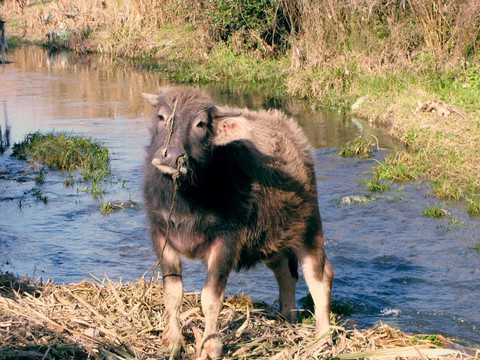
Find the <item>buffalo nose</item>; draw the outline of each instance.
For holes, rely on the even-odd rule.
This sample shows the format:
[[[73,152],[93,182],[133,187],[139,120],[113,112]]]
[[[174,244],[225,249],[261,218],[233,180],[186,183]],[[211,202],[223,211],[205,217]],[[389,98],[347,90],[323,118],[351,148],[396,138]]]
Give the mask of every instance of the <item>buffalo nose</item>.
[[[161,148],[159,152],[157,154],[159,155],[158,158],[163,166],[164,165],[174,168],[177,168],[177,162],[179,158],[185,155],[183,150],[181,148],[174,146],[166,146],[162,148]]]

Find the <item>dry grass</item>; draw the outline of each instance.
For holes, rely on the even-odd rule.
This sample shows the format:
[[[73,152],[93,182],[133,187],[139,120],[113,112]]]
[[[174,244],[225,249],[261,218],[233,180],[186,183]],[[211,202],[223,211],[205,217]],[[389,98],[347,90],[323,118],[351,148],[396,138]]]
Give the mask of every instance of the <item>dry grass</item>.
[[[14,26],[8,26],[8,34],[17,36],[32,42],[36,42],[51,46],[60,46],[79,51],[86,51],[81,46],[82,42],[86,39],[94,51],[130,57],[139,56],[143,53],[158,49],[168,48],[173,42],[186,39],[180,35],[174,39],[165,39],[160,32],[162,26],[167,25],[171,26],[191,24],[195,24],[197,9],[193,2],[185,1],[179,3],[173,0],[156,0],[152,1],[138,0],[108,1],[97,0],[76,2],[69,0],[59,0],[43,2],[27,2],[7,0],[2,3],[1,14],[5,19],[18,19]],[[200,31],[196,36],[189,36],[193,41],[183,48],[197,48],[203,45],[204,34]],[[46,34],[53,34],[53,41],[48,39]],[[174,45],[177,50],[181,48],[178,43]],[[170,35],[176,32],[171,30]]]
[[[333,64],[346,63],[353,58],[362,66],[363,71],[376,71],[411,67],[416,58],[423,52],[432,53],[439,68],[446,63],[464,59],[477,52],[480,30],[479,20],[480,6],[477,0],[390,0],[386,2],[363,0],[279,0],[270,3],[264,11],[274,12],[276,20],[269,31],[284,38],[278,41],[289,45],[283,47],[290,55],[292,69],[326,67]],[[92,37],[99,51],[130,56],[149,50],[153,47],[166,45],[157,39],[158,30],[165,25],[186,26],[199,31],[193,38],[197,40],[192,46],[209,50],[216,42],[210,36],[221,31],[222,21],[215,22],[208,14],[221,12],[228,2],[215,1],[173,0],[90,0],[78,2],[70,0],[40,1],[4,0],[0,11],[6,20],[17,18],[16,29],[8,28],[10,33],[14,30],[29,40],[44,41],[46,33],[51,31],[68,33],[67,46],[73,49],[87,37]],[[258,33],[253,33],[249,35],[263,44],[262,48],[270,48]],[[232,34],[230,45],[235,48],[236,41],[246,34]],[[271,56],[273,52],[265,50],[264,55]],[[249,25],[253,29],[260,24],[253,23]],[[240,51],[245,51],[245,47],[240,46]]]
[[[138,282],[126,284],[111,282],[108,278],[66,285],[34,284],[28,279],[19,279],[7,274],[0,274],[0,358],[70,359],[74,358],[113,359],[147,359],[170,358],[161,342],[161,335],[164,324],[164,312],[162,296],[162,285],[157,280],[150,283],[142,278]],[[360,330],[337,325],[333,327],[331,338],[314,340],[314,327],[306,325],[286,323],[273,308],[241,295],[230,297],[225,301],[220,320],[220,329],[226,359],[321,359],[332,358],[343,359],[364,357],[380,359],[385,358],[434,358],[465,359],[469,357],[465,351],[435,346],[429,341],[418,341],[409,336],[387,326],[381,326],[368,330]],[[200,338],[203,319],[198,293],[187,293],[184,298],[181,320],[187,345],[182,357],[186,359],[194,358],[196,350],[195,343]],[[450,345],[447,340],[443,339],[445,345]]]

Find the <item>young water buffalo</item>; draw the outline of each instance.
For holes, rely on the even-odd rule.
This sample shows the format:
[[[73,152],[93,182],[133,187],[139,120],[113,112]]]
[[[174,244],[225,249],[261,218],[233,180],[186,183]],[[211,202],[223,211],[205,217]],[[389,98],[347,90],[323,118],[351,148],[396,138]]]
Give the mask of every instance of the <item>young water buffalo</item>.
[[[151,142],[147,149],[145,169],[144,195],[152,241],[160,263],[164,281],[166,322],[163,338],[168,347],[179,349],[183,342],[179,319],[179,315],[183,294],[181,256],[203,260],[207,267],[207,275],[201,298],[202,308],[205,318],[205,328],[199,358],[220,358],[222,348],[218,333],[217,320],[222,307],[227,279],[231,271],[251,267],[262,260],[274,272],[279,288],[281,313],[291,321],[295,320],[295,287],[298,276],[297,270],[299,261],[316,306],[317,333],[328,331],[332,280],[334,272],[325,254],[321,221],[317,201],[316,180],[310,146],[300,127],[292,120],[278,110],[258,111],[216,106],[208,96],[193,88],[164,88],[156,95],[142,94],[157,110],[151,131]]]

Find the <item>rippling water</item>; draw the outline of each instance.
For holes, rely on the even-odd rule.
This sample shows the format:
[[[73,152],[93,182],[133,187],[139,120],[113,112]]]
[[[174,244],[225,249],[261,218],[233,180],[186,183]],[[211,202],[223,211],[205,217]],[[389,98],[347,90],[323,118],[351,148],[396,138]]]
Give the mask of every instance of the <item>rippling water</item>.
[[[106,216],[100,215],[99,206],[103,201],[132,201],[142,204],[141,189],[144,148],[148,141],[148,122],[152,109],[140,99],[140,92],[153,92],[164,83],[153,73],[141,71],[107,58],[95,57],[79,57],[66,53],[50,56],[41,49],[20,48],[9,57],[14,63],[0,67],[0,124],[5,131],[5,119],[11,125],[11,141],[18,142],[29,132],[58,130],[90,136],[103,142],[110,150],[114,175],[102,200],[96,200],[89,194],[81,191],[85,184],[64,188],[65,174],[48,171],[42,190],[49,198],[46,205],[32,197],[35,173],[27,164],[10,157],[10,150],[0,157],[0,270],[52,279],[58,283],[76,282],[93,276],[133,281],[143,275],[155,261],[147,235],[144,212],[130,209]],[[314,154],[318,180],[320,206],[324,223],[327,253],[336,271],[333,295],[335,303],[351,308],[351,318],[361,326],[370,326],[381,321],[408,332],[439,333],[480,345],[480,254],[474,247],[479,238],[479,220],[467,217],[464,204],[449,203],[446,208],[464,225],[422,217],[425,206],[440,201],[431,197],[431,191],[424,185],[413,184],[396,187],[373,202],[355,205],[338,204],[334,200],[354,194],[368,194],[360,183],[378,158],[382,160],[395,145],[385,132],[336,112],[312,111],[307,104],[290,99],[266,96],[259,91],[208,85],[205,89],[218,103],[255,108],[278,107],[297,118],[317,149]],[[227,290],[229,294],[241,292],[272,304],[277,298],[277,287],[274,277],[262,264],[251,271],[231,274]],[[369,161],[338,157],[338,148],[360,134],[377,136],[381,149]],[[204,280],[203,264],[187,261],[185,265],[185,286],[187,290],[200,290]],[[307,291],[304,281],[300,279],[296,297],[301,298]]]

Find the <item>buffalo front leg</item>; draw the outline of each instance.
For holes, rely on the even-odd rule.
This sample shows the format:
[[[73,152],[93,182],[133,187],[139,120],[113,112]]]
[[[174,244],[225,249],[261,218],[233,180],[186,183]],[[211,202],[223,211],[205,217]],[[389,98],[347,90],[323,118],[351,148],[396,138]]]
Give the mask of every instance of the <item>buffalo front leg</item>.
[[[174,355],[178,356],[182,347],[184,347],[184,341],[181,331],[179,315],[181,306],[183,301],[183,284],[181,275],[182,271],[181,262],[179,253],[167,244],[163,252],[160,262],[163,277],[166,323],[163,335],[163,342]]]
[[[272,270],[276,278],[278,284],[279,292],[280,313],[290,322],[296,322],[297,315],[294,309],[296,308],[295,299],[295,289],[298,278],[298,271],[297,273],[298,264],[295,255],[291,253],[274,262],[266,262],[267,266]]]
[[[330,315],[331,289],[334,276],[334,271],[330,263],[326,257],[323,245],[323,236],[317,234],[317,247],[313,249],[305,247],[296,251],[302,270],[304,276],[315,305],[316,329],[317,337],[327,332],[330,326]]]
[[[221,357],[222,351],[222,345],[218,331],[218,320],[223,304],[226,284],[231,267],[231,263],[221,243],[217,242],[212,245],[207,260],[207,278],[201,296],[202,310],[205,317],[205,330],[199,350],[199,359],[209,359],[207,358],[217,359]]]

